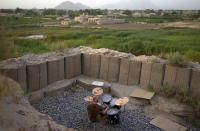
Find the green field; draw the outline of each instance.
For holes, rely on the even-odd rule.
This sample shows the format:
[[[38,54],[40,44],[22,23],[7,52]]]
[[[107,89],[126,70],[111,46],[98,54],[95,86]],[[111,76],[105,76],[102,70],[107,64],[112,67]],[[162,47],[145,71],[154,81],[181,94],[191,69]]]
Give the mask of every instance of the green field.
[[[200,61],[200,29],[178,28],[153,29],[137,30],[125,30],[103,29],[74,28],[64,27],[14,27],[10,28],[2,28],[1,32],[1,50],[12,50],[10,52],[8,56],[5,56],[0,59],[4,59],[8,57],[14,57],[29,53],[42,53],[54,50],[75,47],[82,45],[89,46],[93,48],[107,48],[129,53],[132,53],[136,55],[150,55],[154,54],[155,55],[164,54],[172,52],[179,52],[185,55],[194,61]],[[17,37],[30,35],[32,34],[42,34],[47,37],[43,40],[20,39]],[[6,47],[6,49],[2,47],[6,45],[11,45]]]
[[[46,22],[56,22],[56,20],[54,19],[49,20],[45,19],[43,19],[40,17],[26,17],[28,18],[24,17],[13,17],[9,16],[11,17],[6,17],[0,16],[0,26],[14,26],[22,24],[36,24]]]

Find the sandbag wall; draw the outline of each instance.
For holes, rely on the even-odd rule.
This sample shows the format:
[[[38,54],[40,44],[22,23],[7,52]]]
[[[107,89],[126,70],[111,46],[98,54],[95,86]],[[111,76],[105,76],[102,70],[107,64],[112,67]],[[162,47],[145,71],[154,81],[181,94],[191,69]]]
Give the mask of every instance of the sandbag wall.
[[[8,66],[0,67],[0,72],[18,82],[22,87],[25,92],[28,93],[36,91],[46,87],[46,86],[55,82],[58,81],[65,79],[70,79],[75,77],[81,75],[81,54],[74,54],[76,55],[72,55],[63,57],[58,57],[50,58],[46,60],[42,61],[42,60],[37,62],[37,61],[32,63],[26,62],[28,63],[24,66],[17,66],[19,67],[13,66]]]
[[[143,88],[147,88],[150,87],[154,89],[155,91],[159,90],[164,86],[166,86],[170,88],[189,88],[191,91],[195,96],[199,96],[200,92],[200,70],[171,66],[160,63],[152,63],[142,62],[126,59],[128,58],[121,58],[109,56],[107,56],[99,54],[83,54],[82,62],[83,71],[83,75],[100,79],[111,82],[119,82],[120,84],[127,85],[139,85]]]

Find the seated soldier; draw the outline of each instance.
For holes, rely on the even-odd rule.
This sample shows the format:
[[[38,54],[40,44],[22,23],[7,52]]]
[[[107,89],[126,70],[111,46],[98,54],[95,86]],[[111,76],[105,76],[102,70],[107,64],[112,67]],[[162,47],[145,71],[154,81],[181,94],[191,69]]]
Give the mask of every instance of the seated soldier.
[[[98,103],[98,99],[97,96],[94,96],[93,99],[93,103],[88,105],[88,108],[87,106],[89,120],[92,122],[96,122],[100,121],[101,117],[101,113],[103,115],[105,115],[107,111],[109,108],[107,107],[104,111],[103,109],[100,105],[96,104]]]

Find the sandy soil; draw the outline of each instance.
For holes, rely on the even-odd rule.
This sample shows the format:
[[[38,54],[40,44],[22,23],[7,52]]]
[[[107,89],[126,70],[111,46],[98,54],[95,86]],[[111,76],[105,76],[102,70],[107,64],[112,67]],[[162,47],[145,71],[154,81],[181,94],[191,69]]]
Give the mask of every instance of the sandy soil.
[[[160,24],[161,26],[168,27],[175,27],[188,28],[200,28],[200,22],[196,21],[192,22],[172,22]]]
[[[100,25],[87,25],[89,24],[84,25],[80,25],[80,27],[83,26],[81,27],[96,28],[102,28],[117,29],[157,29],[161,27],[160,25],[152,24],[148,24],[134,23],[125,23],[123,24],[114,24]]]

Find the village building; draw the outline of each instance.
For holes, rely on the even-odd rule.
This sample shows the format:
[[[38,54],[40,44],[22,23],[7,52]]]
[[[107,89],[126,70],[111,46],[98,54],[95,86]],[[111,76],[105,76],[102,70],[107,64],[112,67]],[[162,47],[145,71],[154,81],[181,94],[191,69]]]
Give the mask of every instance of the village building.
[[[69,25],[71,23],[68,21],[61,21],[61,25]]]
[[[88,15],[83,14],[83,15],[78,16],[74,18],[74,21],[81,23],[87,22],[88,20]]]
[[[96,23],[97,25],[97,21],[101,18],[88,18],[88,23]]]
[[[69,16],[67,15],[63,15],[65,16],[57,17],[56,20],[64,20],[69,19]]]
[[[131,15],[134,17],[141,17],[143,15],[141,13],[137,12],[136,12]]]
[[[0,13],[0,16],[9,16],[9,14],[7,13]]]

